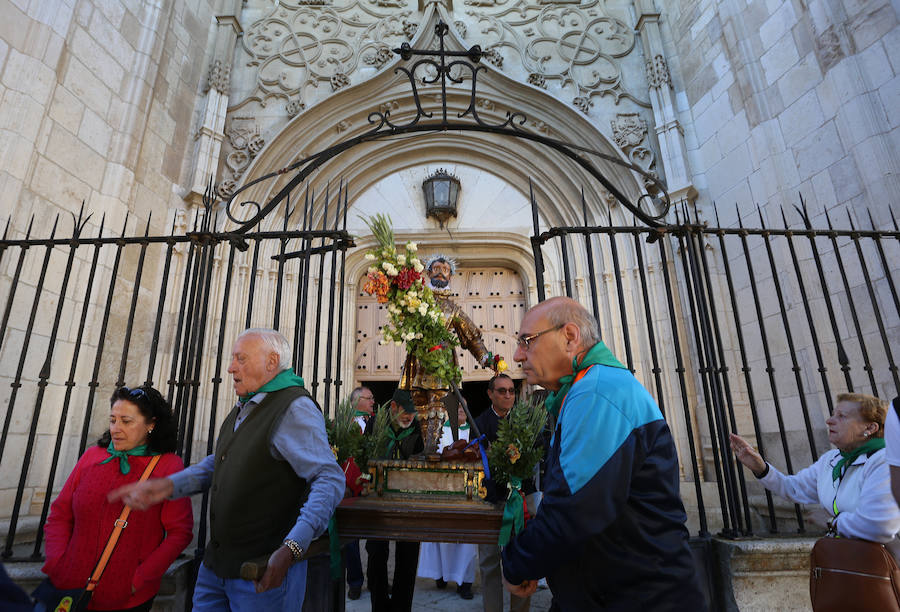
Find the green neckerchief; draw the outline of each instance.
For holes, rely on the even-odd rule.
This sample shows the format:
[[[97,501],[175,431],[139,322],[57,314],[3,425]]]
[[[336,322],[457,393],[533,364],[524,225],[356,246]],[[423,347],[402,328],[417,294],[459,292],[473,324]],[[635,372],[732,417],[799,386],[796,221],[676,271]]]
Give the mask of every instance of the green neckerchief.
[[[119,458],[119,467],[122,475],[130,473],[130,466],[128,460],[128,456],[149,456],[161,454],[160,453],[150,450],[146,444],[140,445],[127,451],[119,451],[115,449],[112,440],[106,450],[110,453],[109,457],[100,463],[105,464],[117,457]]]
[[[415,428],[415,421],[401,433],[397,435],[392,426],[387,427],[387,432],[390,439],[390,443],[387,450],[387,457],[390,457],[391,454],[395,445],[412,434]]]
[[[559,390],[549,393],[545,401],[545,407],[552,416],[557,419],[564,399],[579,372],[593,365],[601,365],[626,369],[624,365],[615,358],[611,352],[602,341],[598,341],[584,356],[579,364],[576,356],[572,361],[573,373],[559,379],[561,386]]]
[[[352,416],[357,417],[361,416],[367,418],[371,415],[367,412],[359,410],[355,410],[354,415]]]
[[[258,389],[243,396],[239,396],[239,402],[243,405],[258,393],[267,393],[295,386],[304,387],[305,385],[304,380],[299,376],[295,374],[292,368],[284,369],[272,379],[263,385]]]
[[[466,423],[458,425],[458,430],[464,430],[469,429],[469,423]],[[450,423],[449,420],[444,422],[443,427],[450,427]]]
[[[833,468],[832,474],[833,480],[837,480],[842,477],[845,466],[849,467],[859,456],[885,448],[885,442],[884,438],[875,438],[866,442],[860,446],[849,452],[840,451],[841,458]]]

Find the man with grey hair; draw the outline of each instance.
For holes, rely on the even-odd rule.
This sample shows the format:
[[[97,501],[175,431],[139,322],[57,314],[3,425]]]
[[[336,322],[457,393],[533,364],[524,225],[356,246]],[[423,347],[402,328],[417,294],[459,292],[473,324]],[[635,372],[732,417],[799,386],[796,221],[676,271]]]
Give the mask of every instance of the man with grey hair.
[[[571,298],[556,297],[530,308],[522,321],[514,359],[522,364],[528,382],[551,391],[545,404],[557,421],[542,483],[543,500],[535,517],[502,550],[502,569],[508,591],[521,597],[533,593],[538,579],[546,576],[554,598],[555,611],[608,610],[705,611],[708,605],[699,589],[689,546],[685,512],[679,494],[679,470],[675,446],[663,416],[652,397],[599,339],[595,322],[585,309]]]
[[[210,490],[210,536],[194,589],[193,606],[194,611],[233,610],[300,610],[304,598],[306,582],[306,562],[303,557],[312,540],[324,532],[330,518],[344,494],[344,476],[328,444],[323,414],[290,366],[291,346],[283,335],[272,329],[247,329],[235,341],[229,371],[238,400],[219,431],[215,454],[172,476],[126,485],[109,494],[140,511],[167,498],[180,497]],[[266,571],[260,579],[252,582],[240,579],[241,563],[267,557]]]
[[[354,419],[360,427],[361,431],[365,431],[368,420],[374,413],[375,399],[372,390],[364,386],[358,386],[352,390],[349,398],[350,404],[354,410]]]

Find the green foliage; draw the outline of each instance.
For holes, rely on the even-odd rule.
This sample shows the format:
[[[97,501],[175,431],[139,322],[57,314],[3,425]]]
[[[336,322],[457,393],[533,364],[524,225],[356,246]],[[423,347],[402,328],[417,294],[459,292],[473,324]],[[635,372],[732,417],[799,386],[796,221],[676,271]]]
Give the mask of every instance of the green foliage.
[[[355,420],[355,411],[348,397],[336,406],[334,419],[326,421],[326,429],[329,442],[339,464],[343,465],[347,458],[354,457],[358,463],[362,459],[363,443],[364,438],[358,424]]]
[[[538,401],[532,396],[525,396],[518,400],[511,410],[509,418],[500,420],[497,439],[491,444],[487,454],[492,476],[499,490],[504,490],[512,477],[522,480],[532,476],[535,468],[543,456],[543,447],[537,442],[547,420],[547,414],[542,401]]]
[[[365,472],[367,464],[370,459],[377,459],[384,458],[387,454],[388,447],[390,443],[390,437],[388,431],[391,425],[390,402],[387,402],[376,410],[370,432],[363,439],[362,459],[356,463]]]

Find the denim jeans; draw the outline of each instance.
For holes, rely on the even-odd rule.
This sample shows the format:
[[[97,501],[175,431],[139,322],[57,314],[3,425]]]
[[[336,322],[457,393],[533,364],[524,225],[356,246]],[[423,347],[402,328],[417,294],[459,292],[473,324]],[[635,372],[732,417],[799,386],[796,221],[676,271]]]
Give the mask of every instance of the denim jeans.
[[[307,570],[307,561],[301,561],[291,566],[281,586],[262,593],[256,593],[254,582],[241,579],[222,579],[217,576],[202,563],[199,569],[193,597],[193,611],[198,612],[219,612],[223,611],[242,612],[253,612],[261,610],[272,611],[298,611],[302,609],[305,593]]]

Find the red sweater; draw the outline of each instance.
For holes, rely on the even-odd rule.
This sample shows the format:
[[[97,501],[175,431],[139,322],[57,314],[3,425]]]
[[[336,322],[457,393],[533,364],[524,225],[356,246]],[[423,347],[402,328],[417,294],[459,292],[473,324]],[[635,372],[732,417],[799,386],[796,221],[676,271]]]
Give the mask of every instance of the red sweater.
[[[115,488],[138,480],[151,457],[129,456],[130,472],[126,475],[121,474],[118,457],[105,464],[100,463],[110,456],[106,449],[95,446],[86,451],[74,468],[57,498],[51,505],[51,511],[44,527],[46,562],[42,569],[58,589],[70,589],[84,587],[99,558],[123,506],[122,502],[108,503],[107,494]],[[89,609],[104,610],[127,608],[137,606],[153,597],[159,589],[161,577],[179,554],[192,540],[193,517],[189,498],[167,500],[144,511],[133,510],[90,602]],[[184,469],[182,460],[174,453],[163,454],[150,478],[163,477]]]

